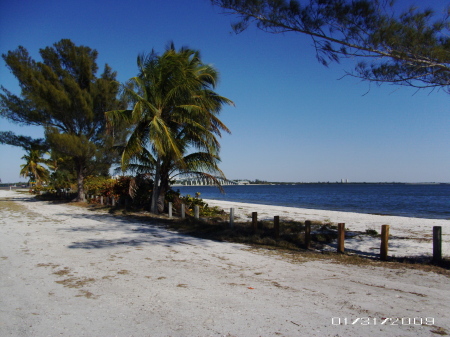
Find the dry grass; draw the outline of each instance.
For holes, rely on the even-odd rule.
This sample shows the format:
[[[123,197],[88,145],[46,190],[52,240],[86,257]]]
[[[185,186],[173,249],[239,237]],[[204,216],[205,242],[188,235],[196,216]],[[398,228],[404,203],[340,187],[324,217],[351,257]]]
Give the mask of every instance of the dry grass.
[[[68,275],[72,272],[71,271],[68,267],[65,267],[65,268],[55,272],[53,274],[60,276],[63,276]]]
[[[75,277],[70,277],[68,278],[63,280],[57,281],[55,281],[56,283],[61,284],[66,287],[71,288],[81,288],[90,283],[94,282],[96,280],[93,278],[89,278],[83,277],[79,278]]]
[[[8,210],[9,211],[21,213],[29,213],[29,212],[27,208],[12,200],[7,198],[3,199],[2,199],[0,203],[0,207]]]

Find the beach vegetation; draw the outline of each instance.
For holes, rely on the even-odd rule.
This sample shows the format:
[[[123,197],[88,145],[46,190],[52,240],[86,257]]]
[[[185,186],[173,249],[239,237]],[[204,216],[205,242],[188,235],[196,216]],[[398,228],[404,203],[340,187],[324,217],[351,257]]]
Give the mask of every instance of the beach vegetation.
[[[71,158],[77,181],[77,199],[82,200],[84,196],[84,180],[87,175],[97,172],[108,174],[109,168],[114,160],[114,155],[110,150],[115,138],[120,134],[118,125],[111,134],[105,134],[106,122],[104,116],[105,111],[119,108],[122,104],[118,99],[119,85],[116,79],[116,73],[106,64],[101,75],[97,76],[98,66],[96,62],[98,52],[86,46],[78,46],[68,39],[63,39],[52,46],[40,50],[41,61],[34,60],[23,46],[2,55],[5,63],[19,82],[21,90],[20,97],[1,87],[0,99],[1,115],[12,122],[27,125],[35,125],[44,127],[46,142],[49,147]]]
[[[30,148],[29,152],[22,157],[23,160],[25,160],[25,164],[22,164],[20,174],[23,177],[28,177],[31,185],[35,185],[40,186],[49,179],[49,172],[47,168],[43,165],[46,161],[44,157],[45,152],[41,149],[37,148]]]
[[[45,142],[45,139],[33,139],[32,137],[20,135],[17,135],[10,131],[0,131],[0,144],[2,144],[20,147],[25,151],[29,151],[32,149],[38,149],[46,153],[49,149],[49,145]]]
[[[377,236],[379,235],[378,231],[372,228],[368,228],[370,229],[366,229],[365,234],[372,236]]]
[[[186,205],[186,211],[188,215],[193,215],[195,206],[199,206],[199,215],[202,217],[221,217],[225,215],[225,212],[217,206],[211,207],[202,199],[200,197],[200,193],[196,193],[195,197],[190,196],[189,194],[185,196],[179,197],[180,202]]]
[[[203,63],[199,52],[185,47],[177,50],[172,43],[161,56],[153,51],[147,55],[139,55],[137,61],[139,74],[128,81],[123,87],[123,96],[131,108],[123,110],[111,110],[106,113],[109,124],[115,126],[125,123],[131,126],[130,135],[120,148],[122,170],[141,174],[146,173],[150,174],[154,181],[151,202],[151,213],[163,212],[166,192],[169,191],[170,182],[177,174],[186,174],[208,177],[220,185],[216,177],[225,177],[218,166],[220,145],[217,138],[221,136],[221,132],[231,132],[219,119],[218,114],[224,104],[232,104],[231,100],[217,94],[214,90],[218,81],[218,72],[213,66]]]
[[[48,182],[48,186],[51,190],[55,191],[68,190],[76,191],[76,173],[73,167],[74,167],[73,162],[71,157],[58,153],[54,150],[50,150],[50,158],[46,162],[47,167],[49,168],[51,172],[50,177]]]
[[[115,180],[107,176],[89,176],[85,178],[84,188],[86,193],[90,195],[103,196],[107,196],[107,197],[111,196],[113,191],[113,187],[115,184]]]
[[[396,269],[410,268],[437,273],[450,277],[450,260],[446,258],[439,262],[433,261],[430,255],[410,257],[400,257],[390,256],[388,261],[381,261],[376,254],[361,255],[354,252],[336,253],[325,248],[336,242],[337,232],[334,224],[315,221],[311,223],[311,237],[312,241],[309,249],[305,249],[304,233],[305,223],[297,221],[280,221],[280,235],[276,239],[274,235],[274,223],[270,221],[261,221],[256,233],[249,222],[235,221],[232,227],[230,227],[228,214],[223,211],[213,216],[202,216],[198,220],[191,214],[187,214],[185,218],[175,217],[170,219],[165,216],[152,214],[135,209],[124,209],[120,206],[110,207],[110,213],[130,221],[134,221],[144,226],[160,226],[196,237],[221,241],[241,243],[249,245],[247,249],[263,254],[277,255],[288,260],[293,263],[303,263],[313,260],[327,260],[333,263],[338,263],[356,265],[360,267],[378,267]],[[87,205],[83,203],[76,203],[72,202],[71,205],[90,208],[93,212],[99,205]],[[362,231],[359,235],[365,235]]]
[[[45,185],[39,184],[33,187],[33,191],[36,192],[58,191],[64,189],[76,189],[76,177],[72,160],[69,156],[65,156],[50,148],[50,146],[45,139],[34,139],[28,136],[17,135],[10,131],[0,131],[0,144],[4,144],[14,146],[21,147],[26,153],[31,154],[32,151],[41,153],[39,160],[39,164],[45,169],[49,171],[49,175],[46,178]],[[25,155],[22,159],[28,160],[29,155]]]
[[[213,4],[225,9],[225,13],[235,14],[238,20],[232,27],[237,34],[244,31],[253,23],[263,31],[276,34],[283,33],[296,33],[309,37],[315,50],[318,61],[325,65],[346,58],[358,60],[353,71],[347,72],[348,75],[379,84],[388,83],[422,89],[426,88],[443,90],[450,94],[450,21],[450,6],[433,10],[428,7],[422,10],[413,6],[404,10],[399,8],[395,1],[381,0],[311,0],[307,1],[285,0],[210,0]]]

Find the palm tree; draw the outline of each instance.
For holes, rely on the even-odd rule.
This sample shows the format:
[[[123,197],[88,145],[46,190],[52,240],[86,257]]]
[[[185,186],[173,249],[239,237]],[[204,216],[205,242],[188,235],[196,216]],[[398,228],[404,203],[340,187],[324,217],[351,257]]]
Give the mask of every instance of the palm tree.
[[[217,154],[199,151],[186,154],[186,149],[183,149],[184,156],[180,159],[176,159],[169,156],[165,156],[161,158],[159,186],[159,193],[157,196],[157,203],[158,211],[162,212],[164,208],[164,201],[166,192],[170,189],[170,183],[177,175],[185,175],[194,176],[202,178],[206,178],[212,181],[222,190],[220,183],[218,178],[225,178],[225,176],[218,166],[220,159]],[[156,166],[157,161],[150,151],[144,150],[141,154],[133,157],[127,166],[127,170],[141,176],[151,172]],[[187,139],[178,139],[179,142],[187,144]]]
[[[40,149],[36,149],[31,148],[28,154],[24,155],[21,159],[27,160],[25,164],[21,165],[20,175],[24,177],[29,177],[31,181],[35,181],[38,186],[44,181],[47,181],[49,177],[49,171],[45,167],[40,164],[42,163],[46,163],[46,158],[45,160],[42,156],[47,153]]]
[[[206,65],[201,61],[199,52],[186,48],[176,51],[173,44],[159,57],[154,51],[148,55],[140,55],[137,60],[139,71],[138,76],[131,78],[123,89],[124,95],[133,106],[131,110],[120,110],[106,112],[107,119],[113,126],[125,123],[132,125],[132,132],[122,150],[121,165],[123,171],[140,162],[152,171],[154,178],[151,211],[155,213],[163,207],[163,198],[168,186],[170,173],[174,170],[185,171],[194,166],[187,155],[188,151],[196,151],[203,154],[204,163],[196,167],[221,173],[217,166],[218,155],[220,146],[216,136],[221,136],[221,131],[230,132],[226,126],[219,120],[218,115],[224,104],[234,104],[231,100],[219,95],[213,91],[218,81],[218,72],[210,65]]]

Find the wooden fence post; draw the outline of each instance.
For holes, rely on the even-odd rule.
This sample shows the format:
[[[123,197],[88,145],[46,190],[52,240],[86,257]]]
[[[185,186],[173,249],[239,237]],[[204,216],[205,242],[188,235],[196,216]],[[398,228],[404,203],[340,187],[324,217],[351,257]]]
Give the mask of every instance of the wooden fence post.
[[[114,208],[116,202],[115,199],[115,198],[116,197],[112,196],[111,203]]]
[[[257,230],[257,212],[252,212],[252,227],[254,232],[258,231]]]
[[[194,206],[194,211],[195,219],[199,219],[199,206],[197,205]]]
[[[169,218],[172,218],[172,202],[169,202],[168,205],[168,214]]]
[[[389,230],[389,225],[382,225],[381,240],[380,254],[380,258],[382,261],[386,261],[387,259],[388,254],[388,250]]]
[[[100,204],[103,205],[103,196],[100,196]]]
[[[234,208],[230,208],[230,228],[233,228],[234,226]]]
[[[184,219],[185,217],[185,204],[181,204],[181,218]]]
[[[434,226],[433,229],[433,261],[438,262],[442,260],[442,227],[440,226]]]
[[[345,247],[344,249],[345,233],[345,223],[338,223],[338,241],[337,252],[340,253],[344,253]]]
[[[277,241],[279,238],[280,225],[279,220],[279,216],[274,216],[274,236]]]
[[[311,221],[307,220],[305,222],[305,247],[306,249],[310,249],[311,235]]]

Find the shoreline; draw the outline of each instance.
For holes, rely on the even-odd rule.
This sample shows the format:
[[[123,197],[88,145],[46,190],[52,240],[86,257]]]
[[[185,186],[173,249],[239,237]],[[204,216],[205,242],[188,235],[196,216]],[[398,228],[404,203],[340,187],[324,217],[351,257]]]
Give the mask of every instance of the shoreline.
[[[317,183],[310,187],[283,185],[224,186],[225,194],[220,194],[218,190],[210,186],[191,186],[179,187],[182,195],[201,193],[201,198],[227,201],[311,209],[318,209],[328,211],[347,212],[390,216],[411,217],[425,219],[435,219],[450,220],[448,197],[450,197],[450,189],[441,184],[427,185],[430,187],[419,187],[423,184],[403,184],[399,187],[395,187],[396,184],[349,184],[325,184],[321,187]]]
[[[258,212],[258,221],[273,221],[273,216],[280,216],[280,221],[298,221],[302,222],[306,220],[317,221],[335,224],[345,222],[346,232],[353,232],[354,236],[350,238],[346,238],[345,245],[346,250],[360,254],[367,255],[379,254],[380,238],[361,234],[368,230],[375,230],[380,234],[382,225],[390,225],[389,256],[403,257],[420,256],[432,256],[432,234],[434,226],[442,226],[442,252],[444,257],[450,256],[450,220],[440,219],[432,219],[384,215],[379,215],[350,212],[309,209],[284,206],[246,203],[207,199],[202,199],[210,206],[216,206],[229,213],[230,208],[234,208],[235,221],[251,222],[251,212]],[[334,250],[336,245],[332,244],[324,250]]]
[[[373,213],[363,212],[356,210],[350,210],[330,209],[309,207],[293,206],[282,205],[272,204],[260,202],[243,201],[225,200],[218,199],[200,198],[203,200],[208,200],[214,202],[226,202],[243,204],[254,205],[258,205],[272,207],[283,207],[290,208],[307,210],[316,211],[333,212],[344,213],[353,213],[367,215],[372,215],[385,217],[388,216],[404,218],[422,219],[431,220],[440,220],[449,221],[450,226],[450,218],[444,218],[420,216],[404,215],[400,215],[392,213],[385,213],[387,214],[379,213]]]

